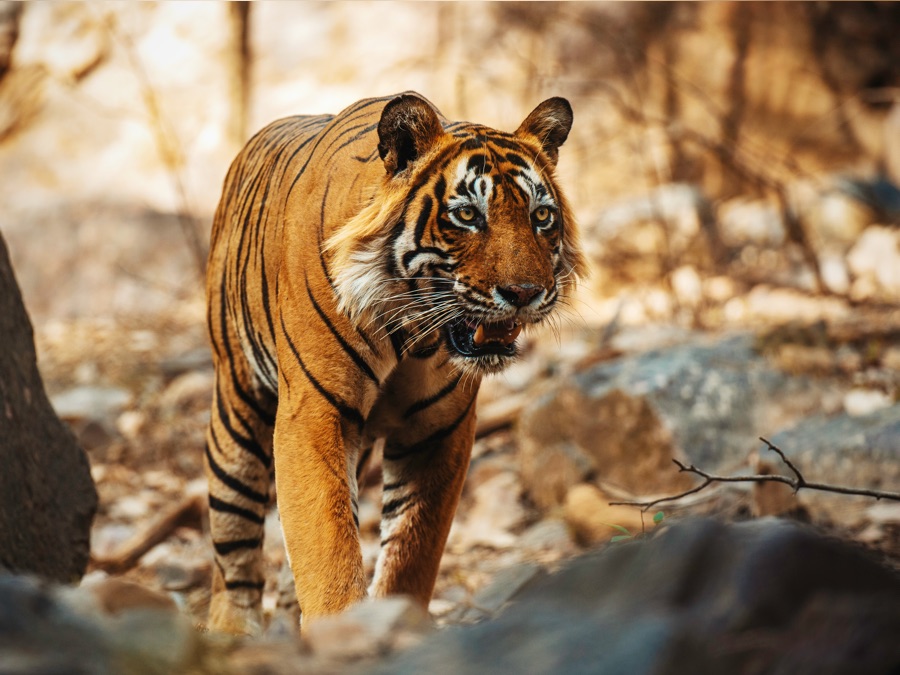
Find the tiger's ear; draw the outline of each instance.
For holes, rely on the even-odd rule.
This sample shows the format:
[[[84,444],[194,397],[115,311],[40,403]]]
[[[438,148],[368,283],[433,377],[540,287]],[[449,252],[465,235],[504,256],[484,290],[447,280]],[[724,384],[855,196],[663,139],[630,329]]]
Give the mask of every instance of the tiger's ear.
[[[390,101],[384,108],[378,127],[379,142],[378,147],[379,154],[385,165],[388,174],[394,175],[402,171],[411,163],[428,151],[444,132],[440,121],[433,107],[420,97],[404,93]]]
[[[558,159],[558,150],[567,138],[573,122],[573,112],[570,104],[566,99],[559,97],[553,97],[542,102],[532,111],[515,132],[518,137],[530,136],[536,139],[551,162],[555,166]]]

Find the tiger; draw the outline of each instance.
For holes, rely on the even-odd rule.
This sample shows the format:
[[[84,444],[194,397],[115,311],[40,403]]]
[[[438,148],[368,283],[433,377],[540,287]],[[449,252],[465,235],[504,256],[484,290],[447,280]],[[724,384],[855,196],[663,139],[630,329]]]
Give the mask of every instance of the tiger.
[[[263,533],[272,492],[303,623],[336,613],[367,596],[408,595],[427,609],[468,468],[475,435],[475,402],[482,376],[499,372],[517,358],[521,330],[546,321],[585,271],[574,215],[555,178],[559,147],[567,140],[574,116],[568,100],[556,96],[538,104],[513,134],[446,118],[423,95],[411,93],[357,101],[338,114],[293,116],[275,121],[252,137],[230,165],[213,221],[207,270],[208,328],[214,363],[214,384],[205,455],[214,561],[208,625],[213,630],[253,635],[263,631]],[[372,582],[367,584],[359,536],[359,479],[377,441],[382,449],[381,545]]]

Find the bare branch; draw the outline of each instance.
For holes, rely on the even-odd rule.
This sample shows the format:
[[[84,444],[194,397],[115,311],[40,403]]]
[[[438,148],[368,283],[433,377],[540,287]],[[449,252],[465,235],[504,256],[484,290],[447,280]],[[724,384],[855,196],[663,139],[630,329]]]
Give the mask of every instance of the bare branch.
[[[642,512],[662,503],[671,502],[701,491],[713,483],[727,483],[750,482],[756,483],[773,482],[783,483],[792,487],[795,494],[801,489],[806,489],[850,495],[863,496],[900,501],[900,492],[850,487],[807,481],[796,466],[788,459],[782,450],[764,438],[760,437],[761,441],[766,444],[769,450],[778,454],[782,461],[794,474],[794,478],[776,474],[769,475],[723,476],[709,473],[693,465],[686,465],[678,460],[672,459],[681,472],[692,473],[705,479],[700,485],[677,494],[648,501],[623,501],[609,502],[610,505],[620,505],[641,507]]]
[[[804,478],[798,469],[786,456],[782,450],[763,437],[759,437],[759,440],[766,444],[769,450],[777,453],[782,461],[795,475],[798,481],[805,484],[806,482]]]
[[[147,552],[165,541],[180,527],[189,526],[201,529],[201,522],[207,508],[207,500],[205,495],[191,495],[165,511],[142,531],[138,533],[126,542],[112,555],[102,558],[92,557],[92,567],[113,574],[121,574],[134,567]]]

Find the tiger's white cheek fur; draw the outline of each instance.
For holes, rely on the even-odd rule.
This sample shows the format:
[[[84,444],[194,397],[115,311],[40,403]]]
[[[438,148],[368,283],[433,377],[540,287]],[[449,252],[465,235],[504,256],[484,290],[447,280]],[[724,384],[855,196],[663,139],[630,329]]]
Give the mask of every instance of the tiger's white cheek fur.
[[[371,242],[353,254],[348,264],[335,275],[334,282],[338,297],[338,310],[356,320],[365,312],[374,310],[384,301],[389,281],[384,269],[384,253],[387,242],[380,239]]]

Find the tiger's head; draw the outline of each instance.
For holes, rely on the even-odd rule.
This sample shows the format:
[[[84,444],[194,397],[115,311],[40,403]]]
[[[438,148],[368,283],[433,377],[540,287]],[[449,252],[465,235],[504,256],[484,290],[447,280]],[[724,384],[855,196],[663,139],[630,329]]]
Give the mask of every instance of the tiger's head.
[[[340,310],[359,320],[364,317],[389,331],[402,331],[409,346],[437,338],[442,340],[454,362],[465,371],[484,374],[501,370],[518,354],[516,340],[522,328],[545,321],[585,268],[572,213],[554,177],[559,148],[568,136],[574,116],[567,100],[553,97],[538,105],[514,133],[505,133],[475,124],[443,122],[431,104],[416,95],[404,94],[385,105],[378,127],[378,151],[387,173],[366,207],[327,242]]]

